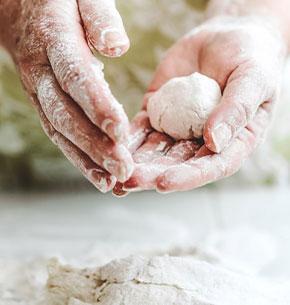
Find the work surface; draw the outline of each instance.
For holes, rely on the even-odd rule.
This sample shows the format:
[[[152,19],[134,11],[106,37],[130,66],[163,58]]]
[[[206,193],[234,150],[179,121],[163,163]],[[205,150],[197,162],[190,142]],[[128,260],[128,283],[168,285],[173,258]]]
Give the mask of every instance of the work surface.
[[[22,195],[0,195],[0,256],[2,263],[6,260],[16,259],[23,260],[38,257],[59,256],[68,261],[78,258],[86,257],[85,264],[93,261],[97,257],[99,262],[105,263],[109,259],[121,256],[126,256],[139,250],[158,249],[179,245],[183,246],[192,246],[202,243],[210,236],[218,232],[225,232],[229,236],[230,232],[249,232],[239,239],[241,252],[248,248],[255,248],[255,238],[259,240],[259,236],[267,236],[266,240],[274,241],[276,250],[272,260],[260,271],[263,275],[281,280],[290,279],[290,189],[268,189],[229,191],[201,189],[190,193],[168,195],[164,196],[153,193],[134,194],[122,199],[115,198],[110,195],[103,195],[96,193],[46,194]],[[262,253],[263,257],[270,253]]]

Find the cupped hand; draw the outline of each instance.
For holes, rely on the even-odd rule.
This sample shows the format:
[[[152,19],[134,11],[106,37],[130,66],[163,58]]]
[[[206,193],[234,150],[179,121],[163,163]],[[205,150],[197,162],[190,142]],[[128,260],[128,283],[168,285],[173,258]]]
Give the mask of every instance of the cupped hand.
[[[198,72],[214,79],[219,83],[223,94],[222,99],[205,124],[202,141],[184,141],[176,142],[167,135],[154,131],[145,135],[143,145],[138,148],[133,156],[137,164],[133,175],[124,185],[119,183],[114,192],[122,195],[122,191],[134,191],[144,189],[156,189],[161,192],[183,191],[192,189],[234,174],[262,140],[269,125],[274,106],[278,96],[283,65],[286,54],[285,44],[278,30],[268,20],[258,17],[243,17],[237,18],[221,17],[210,20],[195,29],[176,43],[168,52],[158,67],[145,99],[144,106],[145,111],[148,98],[171,78],[186,75]]]
[[[108,57],[117,57],[125,53],[129,47],[129,41],[120,16],[116,9],[114,0],[59,0],[55,1],[37,0],[3,0],[0,5],[1,17],[1,41],[11,54],[16,64],[27,92],[31,98],[39,113],[43,127],[49,137],[62,151],[69,160],[99,189],[104,192],[111,190],[117,180],[124,181],[129,178],[133,170],[133,162],[132,157],[125,144],[129,131],[129,122],[123,109],[112,94],[104,78],[102,63],[92,55],[92,49]]]

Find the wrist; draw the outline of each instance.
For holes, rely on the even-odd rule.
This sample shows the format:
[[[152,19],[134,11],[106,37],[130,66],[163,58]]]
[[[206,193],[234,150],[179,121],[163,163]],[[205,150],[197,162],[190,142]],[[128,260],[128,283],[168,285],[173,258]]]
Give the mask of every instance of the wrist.
[[[208,6],[206,14],[206,18],[209,19],[220,16],[235,17],[249,17],[256,18],[261,21],[264,21],[265,27],[273,28],[277,30],[277,34],[280,35],[289,52],[290,48],[290,35],[289,31],[290,23],[290,19],[288,15],[288,11],[290,10],[290,4],[289,0],[211,0]]]

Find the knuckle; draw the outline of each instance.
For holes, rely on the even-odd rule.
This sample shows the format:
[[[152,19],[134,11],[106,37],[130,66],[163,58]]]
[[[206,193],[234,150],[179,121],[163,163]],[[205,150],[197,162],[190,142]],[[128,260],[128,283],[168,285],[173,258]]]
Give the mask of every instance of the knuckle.
[[[231,119],[230,115],[229,117],[230,119],[229,124],[231,127],[239,125],[245,126],[253,116],[253,106],[248,103],[242,103],[239,101],[233,101],[234,112],[233,113],[235,114],[233,118]],[[237,130],[233,130],[234,132]]]
[[[80,70],[76,69],[74,65],[72,64],[68,64],[68,66],[63,68],[62,72],[60,74],[60,81],[64,90],[67,91],[68,91],[71,85],[72,84],[74,83],[81,84],[83,77],[84,77]]]

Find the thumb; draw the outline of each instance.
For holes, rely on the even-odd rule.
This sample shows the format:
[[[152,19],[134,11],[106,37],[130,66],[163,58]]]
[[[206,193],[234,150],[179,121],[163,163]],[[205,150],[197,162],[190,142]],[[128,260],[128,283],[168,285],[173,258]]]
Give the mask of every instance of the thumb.
[[[237,69],[229,79],[220,104],[216,108],[209,118],[205,126],[204,133],[204,137],[207,148],[214,152],[219,153],[225,149],[242,129],[247,126],[255,115],[260,105],[266,102],[272,103],[274,99],[277,87],[274,81],[269,81],[269,80],[265,73],[258,68],[254,67],[246,69],[241,68]]]

